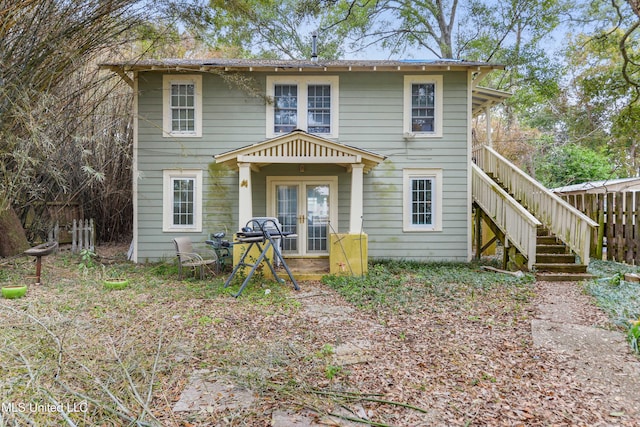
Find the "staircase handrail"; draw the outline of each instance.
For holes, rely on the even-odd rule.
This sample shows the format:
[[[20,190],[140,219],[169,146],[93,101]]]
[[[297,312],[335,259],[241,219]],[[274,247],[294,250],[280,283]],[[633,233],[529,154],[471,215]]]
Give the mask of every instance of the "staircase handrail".
[[[486,214],[490,216],[498,228],[503,232],[510,243],[514,246],[527,258],[529,271],[533,268],[536,258],[537,227],[543,225],[530,213],[476,165],[472,163],[472,192],[474,201]]]
[[[599,226],[596,222],[549,190],[490,147],[484,146],[480,155],[482,168],[486,172],[493,173],[512,193],[514,198],[518,200],[555,235],[579,256],[582,263],[589,264],[591,231]]]

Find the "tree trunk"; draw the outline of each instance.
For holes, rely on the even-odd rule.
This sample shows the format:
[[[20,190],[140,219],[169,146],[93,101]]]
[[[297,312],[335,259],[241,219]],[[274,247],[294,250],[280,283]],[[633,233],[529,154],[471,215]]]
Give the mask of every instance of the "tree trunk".
[[[6,257],[16,255],[29,248],[29,244],[26,235],[25,231],[18,217],[13,208],[9,207],[8,209],[0,212],[0,257]]]

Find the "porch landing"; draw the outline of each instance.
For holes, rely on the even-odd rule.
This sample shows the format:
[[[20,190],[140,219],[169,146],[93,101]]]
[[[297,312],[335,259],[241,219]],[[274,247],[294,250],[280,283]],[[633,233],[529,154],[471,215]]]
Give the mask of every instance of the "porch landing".
[[[309,281],[320,280],[325,275],[330,274],[330,268],[329,257],[324,258],[285,258],[286,263],[292,272],[294,277],[298,281]],[[277,272],[282,277],[283,268]]]

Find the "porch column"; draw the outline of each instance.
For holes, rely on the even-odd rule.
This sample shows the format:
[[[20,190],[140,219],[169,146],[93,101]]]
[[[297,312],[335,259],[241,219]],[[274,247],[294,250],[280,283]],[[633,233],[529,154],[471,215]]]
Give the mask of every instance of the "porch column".
[[[252,197],[251,174],[251,163],[238,163],[239,171],[239,187],[238,191],[239,197],[239,225],[238,230],[245,226],[253,217],[252,210]]]
[[[349,233],[354,234],[360,233],[362,228],[363,204],[363,174],[364,164],[353,164],[351,168],[352,179],[351,184],[351,197],[350,214]]]
[[[492,135],[491,114],[491,110],[489,107],[485,107],[485,111],[486,129],[487,144],[486,145],[490,147],[493,147]]]

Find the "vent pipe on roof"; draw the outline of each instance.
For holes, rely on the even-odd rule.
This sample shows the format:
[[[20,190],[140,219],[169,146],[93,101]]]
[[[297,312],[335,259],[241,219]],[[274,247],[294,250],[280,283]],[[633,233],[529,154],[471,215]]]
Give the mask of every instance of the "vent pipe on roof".
[[[312,50],[311,59],[314,63],[315,62],[318,60],[317,49],[317,33],[313,32],[315,33],[312,33]]]

